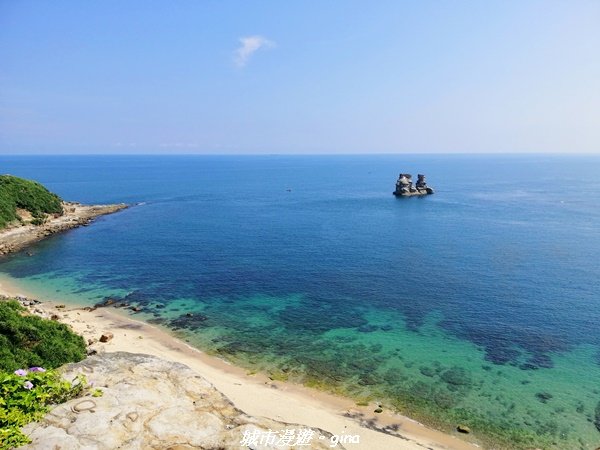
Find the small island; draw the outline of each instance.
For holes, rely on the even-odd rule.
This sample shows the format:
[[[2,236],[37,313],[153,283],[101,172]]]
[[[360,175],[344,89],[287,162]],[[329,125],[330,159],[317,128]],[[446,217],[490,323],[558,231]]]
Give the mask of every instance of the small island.
[[[396,183],[396,188],[392,195],[399,197],[429,195],[433,194],[434,190],[428,186],[425,179],[425,175],[421,174],[418,174],[418,178],[415,186],[413,186],[412,175],[401,172]]]

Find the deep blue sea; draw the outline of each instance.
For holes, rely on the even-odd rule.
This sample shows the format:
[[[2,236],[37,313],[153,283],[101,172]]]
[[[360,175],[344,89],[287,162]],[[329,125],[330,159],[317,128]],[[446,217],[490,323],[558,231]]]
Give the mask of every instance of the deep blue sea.
[[[384,155],[376,156],[0,156],[0,171],[39,181],[65,199],[87,203],[126,202],[136,206],[43,242],[0,263],[0,271],[42,296],[91,305],[110,295],[144,308],[139,317],[170,328],[201,348],[256,371],[353,396],[359,400],[376,400],[447,430],[459,423],[468,424],[476,434],[524,448],[528,445],[566,449],[593,449],[600,445],[600,156],[551,155]],[[425,173],[435,195],[398,199],[391,195],[399,172]]]

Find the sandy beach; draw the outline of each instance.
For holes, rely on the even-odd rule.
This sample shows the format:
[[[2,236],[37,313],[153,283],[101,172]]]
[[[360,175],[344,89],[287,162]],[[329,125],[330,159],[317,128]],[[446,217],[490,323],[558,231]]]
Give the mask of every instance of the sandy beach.
[[[42,303],[31,307],[46,316],[57,315],[60,321],[69,325],[86,339],[97,339],[104,333],[111,333],[115,336],[107,343],[96,343],[91,347],[99,352],[113,352],[122,351],[148,354],[185,364],[200,374],[233,402],[238,408],[253,416],[260,416],[286,422],[321,428],[334,434],[360,435],[360,444],[346,444],[349,449],[448,449],[463,450],[479,448],[457,437],[434,430],[403,416],[386,412],[379,414],[373,412],[376,405],[358,406],[350,399],[343,398],[287,382],[274,381],[261,374],[248,375],[244,370],[215,357],[207,355],[157,327],[133,319],[122,313],[104,308],[89,311],[67,305],[63,308],[56,308],[57,303],[38,298]],[[34,298],[12,281],[3,276],[0,285],[0,294],[8,296],[22,296]]]

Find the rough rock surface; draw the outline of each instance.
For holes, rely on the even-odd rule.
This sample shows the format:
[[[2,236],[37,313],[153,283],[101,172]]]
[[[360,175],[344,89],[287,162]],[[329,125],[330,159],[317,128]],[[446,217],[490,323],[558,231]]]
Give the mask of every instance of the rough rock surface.
[[[402,196],[429,195],[434,193],[433,189],[426,184],[425,175],[421,174],[418,175],[418,179],[414,187],[411,174],[400,173],[400,174],[396,183],[396,190],[392,193],[396,196]]]
[[[63,202],[63,215],[56,217],[49,216],[46,222],[41,225],[35,225],[29,224],[12,228],[0,230],[0,255],[14,252],[20,250],[33,243],[41,240],[51,235],[81,226],[87,225],[95,218],[99,216],[113,213],[121,210],[127,208],[127,204],[99,205],[83,205],[79,203]]]
[[[64,372],[67,379],[84,372],[88,380],[103,391],[102,397],[88,396],[70,401],[51,410],[41,422],[27,425],[23,430],[33,441],[21,449],[88,450],[141,449],[172,450],[199,449],[252,449],[331,448],[330,434],[320,430],[249,416],[239,410],[207,381],[185,365],[146,355],[117,352],[89,357],[82,362],[65,366]],[[244,433],[265,432],[270,430],[279,436],[286,430],[294,430],[297,437],[301,429],[308,434],[314,433],[309,445],[279,445],[259,444],[241,445]]]

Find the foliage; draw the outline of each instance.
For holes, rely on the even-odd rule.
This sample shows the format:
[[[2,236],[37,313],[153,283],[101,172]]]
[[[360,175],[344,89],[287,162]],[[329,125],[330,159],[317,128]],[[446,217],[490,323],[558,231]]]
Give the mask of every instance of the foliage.
[[[16,209],[19,208],[24,209],[30,212],[37,224],[41,223],[39,219],[43,220],[45,214],[63,214],[61,198],[50,192],[43,186],[37,182],[3,174],[0,178],[0,229],[5,227],[11,222],[18,220]]]
[[[86,386],[85,378],[81,375],[71,382],[65,380],[55,371],[46,371],[40,367],[34,367],[28,370],[21,369],[11,373],[0,372],[0,450],[6,450],[26,444],[31,441],[23,434],[20,428],[33,421],[40,420],[49,409],[50,405],[62,403],[80,395]]]
[[[83,338],[73,332],[64,324],[31,315],[25,314],[25,309],[16,301],[0,301],[0,371],[6,371],[11,372],[22,367],[41,366],[52,369],[69,362],[81,361],[86,355],[86,346]]]
[[[95,389],[91,392],[91,396],[94,397],[102,397],[104,393],[101,389]]]
[[[0,450],[6,450],[26,444],[30,441],[20,430],[24,425],[42,418],[52,405],[62,403],[81,395],[86,386],[85,378],[81,375],[70,382],[62,379],[59,373],[53,370],[46,370],[42,367],[52,369],[69,362],[79,361],[85,357],[85,344],[83,338],[75,334],[64,324],[27,314],[25,309],[16,300],[0,301]],[[91,395],[99,396],[96,389]],[[30,367],[27,371],[21,367]]]

